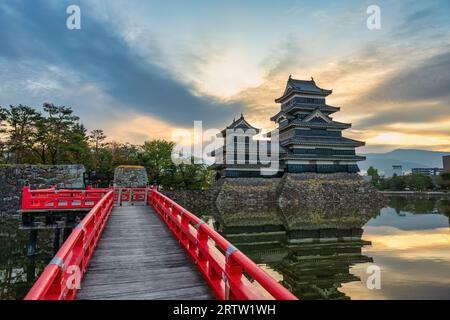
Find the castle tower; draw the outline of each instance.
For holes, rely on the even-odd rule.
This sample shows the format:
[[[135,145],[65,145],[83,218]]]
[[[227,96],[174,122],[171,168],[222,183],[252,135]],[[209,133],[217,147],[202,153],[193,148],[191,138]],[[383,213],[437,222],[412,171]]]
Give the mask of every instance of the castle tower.
[[[286,172],[314,172],[323,173],[346,172],[354,173],[360,171],[356,162],[365,160],[365,157],[357,156],[354,148],[364,146],[364,142],[353,140],[342,136],[342,131],[351,127],[351,124],[342,123],[333,120],[331,115],[341,109],[326,104],[326,97],[331,94],[332,90],[323,89],[317,86],[313,78],[309,80],[297,80],[289,77],[284,94],[274,101],[281,104],[281,110],[270,119],[279,125],[280,150],[285,151],[280,154],[280,159],[284,164]]]

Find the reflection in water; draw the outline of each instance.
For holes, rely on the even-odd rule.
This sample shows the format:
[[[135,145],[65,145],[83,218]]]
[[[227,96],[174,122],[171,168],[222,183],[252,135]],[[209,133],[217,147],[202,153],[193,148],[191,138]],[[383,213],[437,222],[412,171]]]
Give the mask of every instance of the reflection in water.
[[[351,283],[344,286],[342,291],[351,296],[363,299],[450,299],[450,238],[448,200],[416,200],[393,199],[392,203],[395,208],[384,208],[378,217],[369,221],[364,228],[364,239],[372,241],[372,246],[365,247],[364,252],[373,258],[376,264],[382,268],[382,289],[374,291],[368,290],[359,283]],[[364,282],[367,276],[363,265],[356,265],[351,269],[352,273],[361,276]],[[404,206],[398,204],[404,202]]]
[[[336,212],[327,211],[305,212],[298,215],[282,213],[278,208],[264,218],[264,208],[255,204],[251,205],[259,211],[249,212],[251,216],[259,222],[253,226],[249,219],[242,216],[245,212],[234,211],[229,217],[225,211],[215,215],[214,226],[232,242],[302,299],[408,299],[421,298],[450,299],[450,200],[405,198],[391,198],[389,207],[376,212]],[[72,221],[65,219],[47,219],[42,224],[30,221],[28,226],[22,226],[19,218],[0,218],[0,299],[22,299],[26,293],[71,231],[78,218]],[[382,290],[368,290],[365,284],[369,275],[365,272],[370,264],[380,265],[382,272]]]
[[[338,213],[331,223],[323,218],[323,214],[311,213],[303,213],[291,221],[287,220],[281,228],[274,232],[274,226],[266,227],[260,225],[256,228],[247,226],[225,226],[216,221],[216,227],[250,257],[273,274],[300,299],[450,299],[450,257],[449,200],[404,198],[391,198],[389,208],[384,208],[375,214],[366,213],[359,216],[351,212],[347,214]],[[382,290],[367,289],[367,267],[374,264],[382,269]],[[307,228],[289,229],[294,226]],[[315,220],[310,217],[319,215]]]
[[[349,272],[350,266],[359,263],[372,262],[372,258],[361,253],[362,246],[369,243],[362,241],[349,241],[322,243],[306,243],[290,247],[266,248],[254,246],[244,247],[242,250],[252,259],[267,269],[276,271],[280,275],[283,285],[290,289],[297,297],[304,299],[348,299],[346,295],[338,290],[344,282],[359,281],[359,278]]]
[[[19,217],[0,217],[0,300],[22,299],[34,283],[45,267],[71,232],[74,224],[76,220],[60,217],[57,219],[48,219],[48,217],[43,217],[43,221],[29,221],[24,225]]]
[[[303,299],[348,299],[349,297],[339,290],[343,283],[357,281],[361,279],[350,272],[350,267],[356,264],[373,262],[372,258],[362,253],[362,247],[371,243],[361,239],[363,232],[362,227],[380,211],[358,213],[353,211],[345,212],[341,210],[333,214],[328,210],[303,211],[296,215],[292,209],[288,211],[274,211],[266,217],[278,216],[282,217],[278,224],[274,224],[276,219],[260,219],[258,225],[249,226],[247,219],[239,219],[239,215],[246,216],[245,212],[235,211],[231,214],[221,211],[217,216],[221,219],[215,222],[216,229],[222,232],[231,242],[235,244],[254,261],[259,264],[279,280],[297,296]],[[258,216],[264,216],[263,212],[258,208]],[[227,226],[222,222],[228,222]]]

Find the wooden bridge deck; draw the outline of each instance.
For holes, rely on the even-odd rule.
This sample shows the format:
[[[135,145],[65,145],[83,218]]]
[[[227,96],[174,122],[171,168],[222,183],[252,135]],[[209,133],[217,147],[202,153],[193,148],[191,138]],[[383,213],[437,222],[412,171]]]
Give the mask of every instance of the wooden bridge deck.
[[[81,289],[78,293],[77,299],[184,299],[213,299],[214,297],[209,287],[185,251],[150,206],[126,206],[114,208],[106,225],[97,247],[93,255],[86,273],[81,284]]]

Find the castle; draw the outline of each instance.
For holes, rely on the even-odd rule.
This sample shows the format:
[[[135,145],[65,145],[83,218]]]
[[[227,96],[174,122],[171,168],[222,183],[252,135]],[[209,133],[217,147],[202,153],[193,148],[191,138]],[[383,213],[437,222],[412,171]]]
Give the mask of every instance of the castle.
[[[223,146],[211,153],[216,160],[212,168],[216,170],[218,177],[253,177],[268,176],[262,172],[276,162],[277,166],[271,171],[270,176],[280,176],[284,173],[303,173],[307,172],[320,173],[334,173],[341,172],[356,173],[360,171],[356,162],[365,160],[365,157],[356,155],[355,148],[365,145],[363,142],[343,137],[342,131],[351,127],[351,124],[334,121],[331,115],[339,111],[339,107],[327,105],[326,99],[333,91],[320,88],[313,79],[309,80],[299,80],[289,77],[284,93],[274,101],[281,104],[281,110],[270,119],[278,124],[278,129],[262,136],[260,129],[254,127],[246,121],[243,115],[238,119],[234,121],[220,133],[225,142]]]

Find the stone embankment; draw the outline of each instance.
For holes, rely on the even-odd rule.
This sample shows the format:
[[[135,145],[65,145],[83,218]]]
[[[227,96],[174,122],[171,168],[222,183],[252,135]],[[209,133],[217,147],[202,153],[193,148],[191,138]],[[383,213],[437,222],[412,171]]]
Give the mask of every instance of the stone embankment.
[[[55,186],[59,188],[76,189],[84,189],[84,177],[85,169],[83,165],[0,165],[0,214],[15,214],[20,207],[21,196],[23,186],[29,185],[33,189],[43,189]]]
[[[303,229],[332,228],[344,229],[349,228],[360,228],[386,204],[384,196],[360,176],[356,174],[342,173],[334,174],[286,174],[281,178],[227,178],[219,180],[211,190],[195,191],[163,191],[170,197],[193,212],[203,214],[213,214],[216,220],[221,224],[228,227],[257,226],[282,226],[288,230]]]

